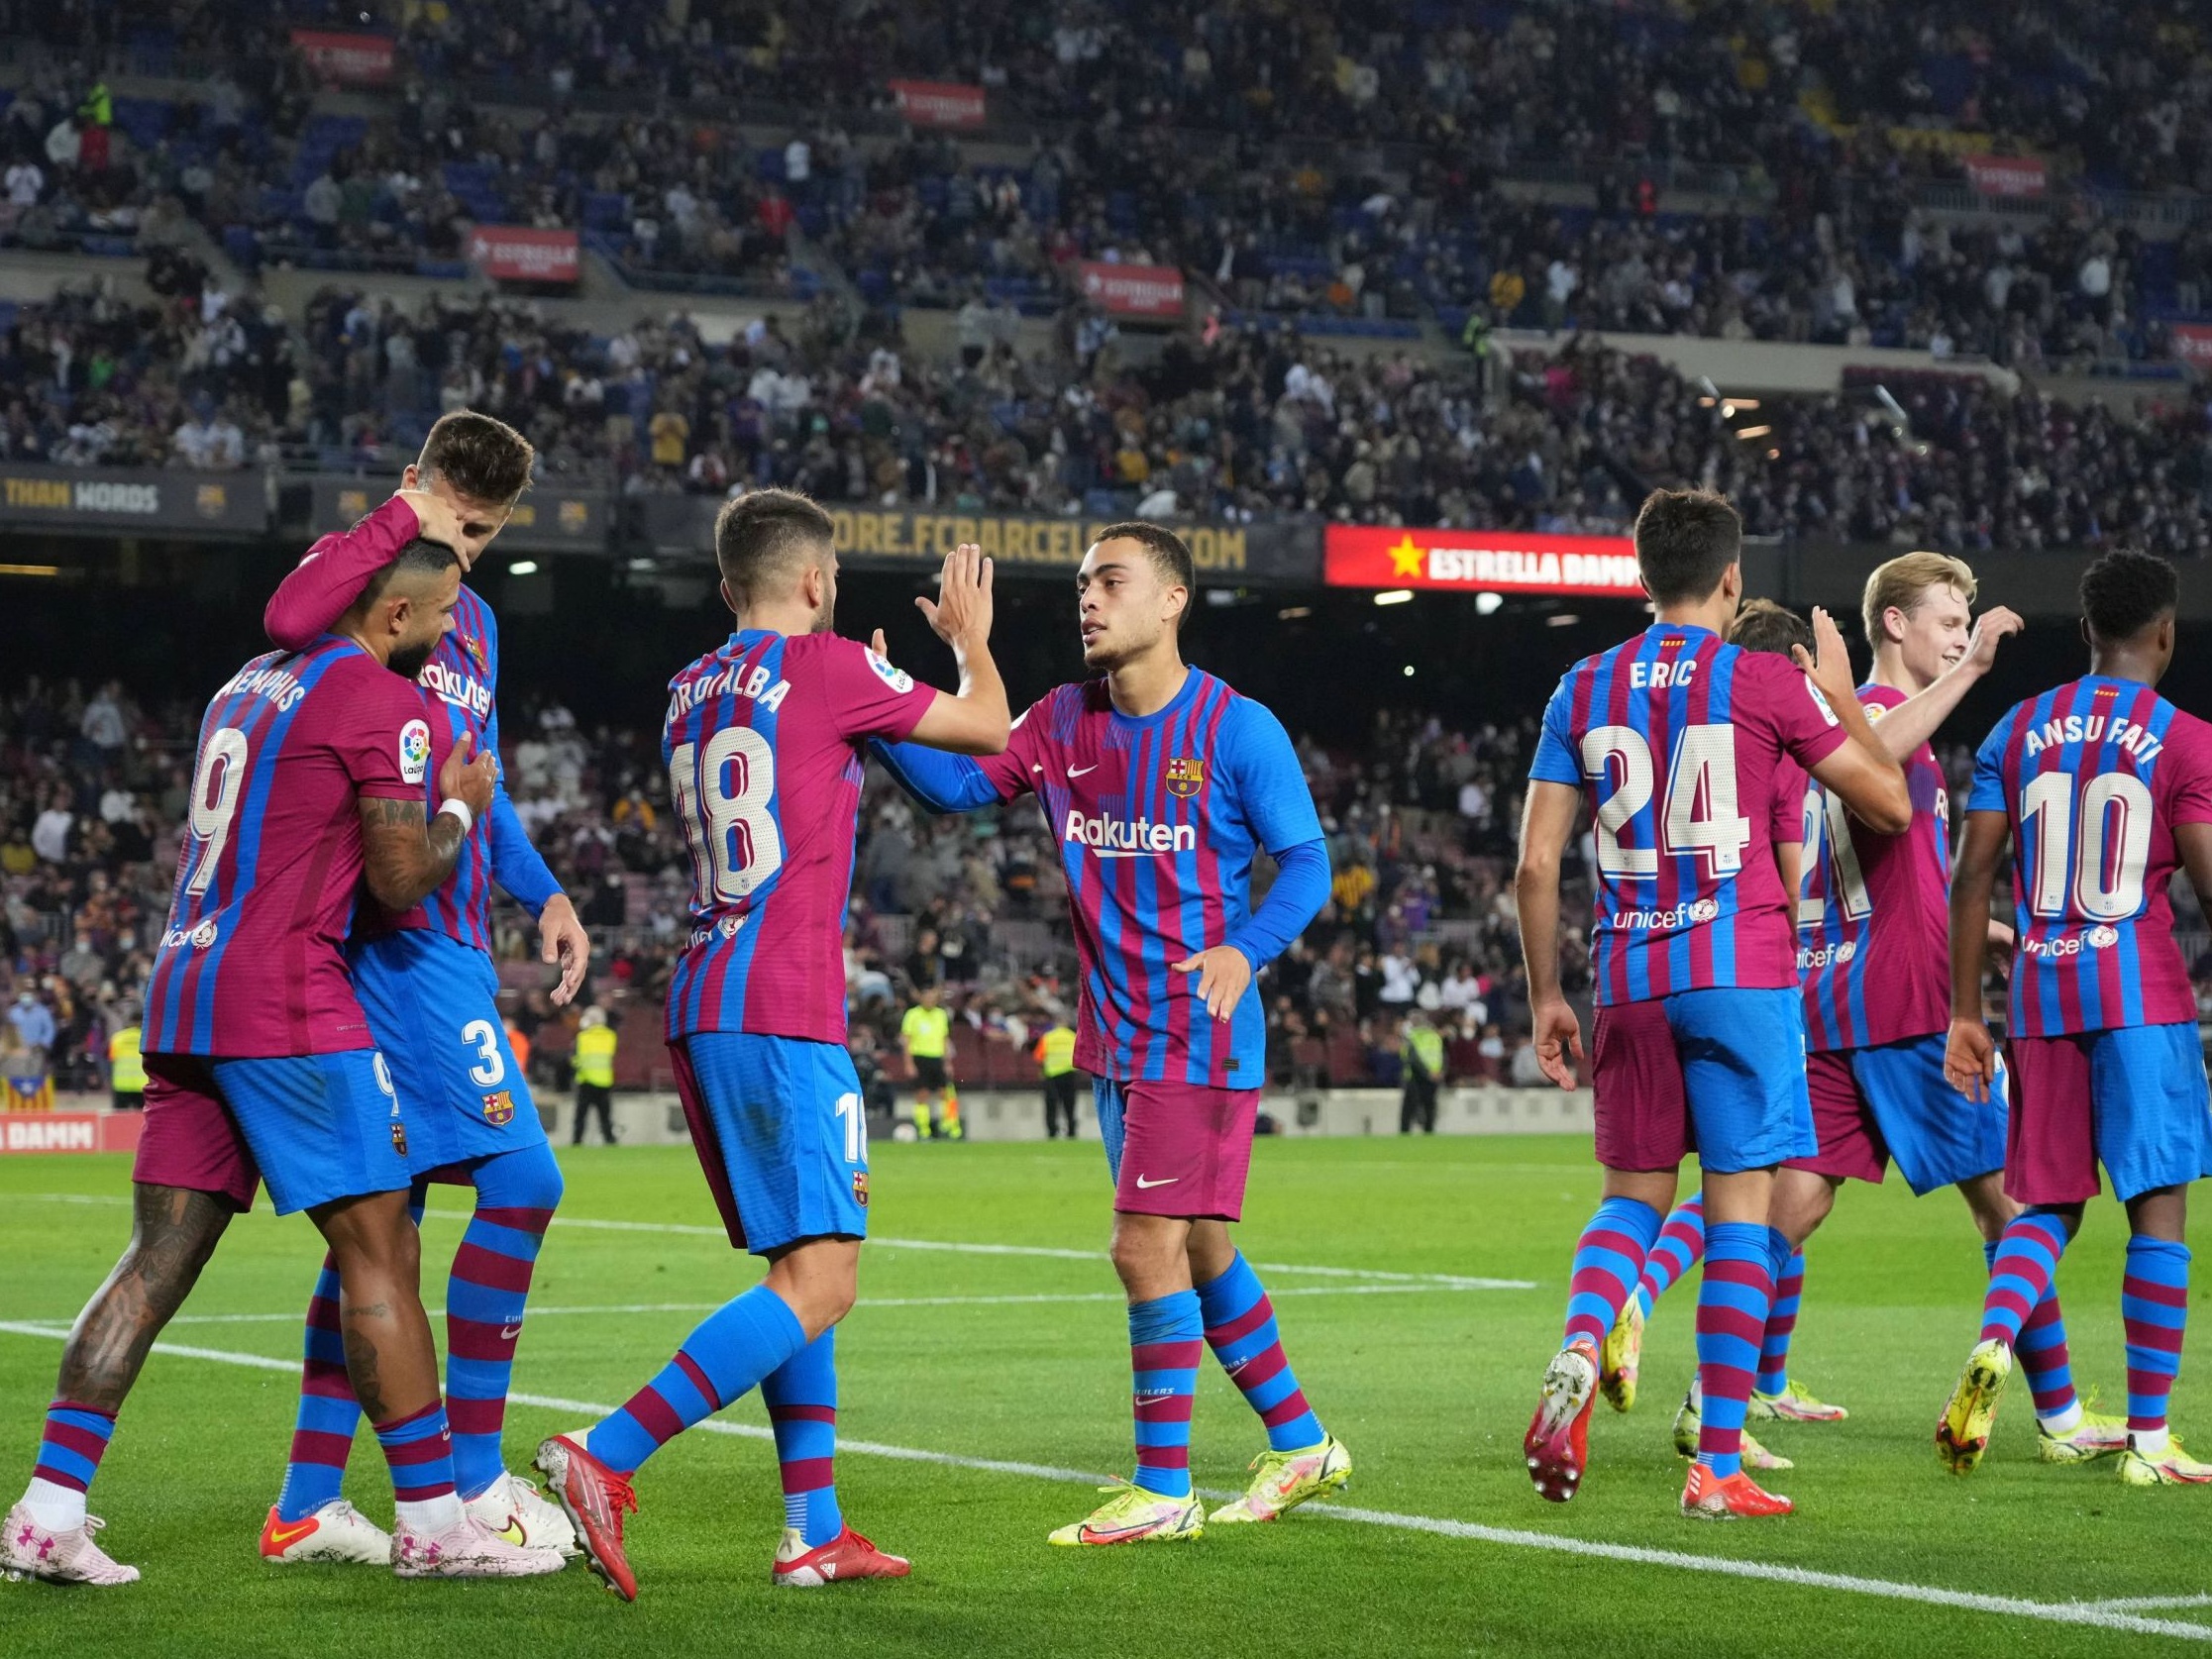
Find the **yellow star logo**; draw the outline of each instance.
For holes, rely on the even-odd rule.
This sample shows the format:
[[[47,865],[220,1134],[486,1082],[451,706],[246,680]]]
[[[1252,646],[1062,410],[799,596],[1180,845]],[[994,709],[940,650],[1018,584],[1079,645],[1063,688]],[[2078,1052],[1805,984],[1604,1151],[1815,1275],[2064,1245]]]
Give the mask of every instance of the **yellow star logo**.
[[[1424,554],[1408,533],[1398,545],[1394,545],[1386,550],[1393,563],[1395,576],[1402,578],[1419,577],[1422,572]]]

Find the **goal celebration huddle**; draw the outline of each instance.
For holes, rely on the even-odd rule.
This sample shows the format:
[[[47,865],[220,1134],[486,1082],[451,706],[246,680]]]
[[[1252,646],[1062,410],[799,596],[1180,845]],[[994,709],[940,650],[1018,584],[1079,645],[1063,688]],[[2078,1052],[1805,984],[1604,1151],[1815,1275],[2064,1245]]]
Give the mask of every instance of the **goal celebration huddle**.
[[[689,859],[689,923],[669,988],[665,1030],[684,1119],[731,1247],[763,1262],[670,1353],[640,1354],[620,1407],[525,1445],[505,1433],[512,1369],[564,1183],[494,997],[493,889],[530,913],[561,1003],[583,985],[593,945],[507,796],[499,764],[497,622],[466,580],[532,479],[530,444],[485,414],[443,417],[388,502],[314,546],[266,601],[270,646],[215,690],[200,727],[178,872],[145,1005],[146,1099],[129,1244],[70,1331],[28,1485],[0,1532],[0,1574],[103,1587],[139,1579],[86,1505],[128,1395],[229,1226],[258,1196],[314,1222],[327,1254],[299,1265],[305,1344],[291,1443],[269,1448],[263,1561],[356,1563],[412,1578],[532,1577],[582,1562],[626,1601],[652,1576],[652,1463],[691,1428],[757,1390],[774,1437],[784,1526],[769,1578],[799,1589],[917,1570],[857,1527],[838,1483],[838,1326],[854,1305],[871,1208],[866,1093],[848,1048],[844,941],[868,761],[930,812],[970,812],[1033,796],[1058,847],[1080,973],[1073,1061],[1090,1074],[1107,1172],[1110,1260],[1126,1299],[1132,1462],[1097,1504],[1036,1541],[1075,1548],[1198,1540],[1210,1528],[1270,1522],[1348,1484],[1354,1457],[1329,1424],[1358,1402],[1307,1398],[1259,1271],[1236,1247],[1267,1062],[1261,977],[1330,901],[1328,841],[1292,741],[1273,712],[1183,658],[1197,574],[1178,534],[1138,520],[1097,530],[1075,577],[1082,677],[1046,691],[1016,717],[992,650],[994,568],[974,545],[953,552],[920,614],[953,658],[950,689],[836,631],[839,566],[830,516],[801,493],[764,488],[722,505],[713,548],[732,633],[670,677],[661,753]],[[2166,1426],[2187,1305],[2186,1187],[2212,1169],[2212,1106],[2166,889],[2177,872],[2212,896],[2212,731],[2156,693],[2175,647],[2176,574],[2147,554],[2107,554],[2081,579],[2086,674],[2008,711],[1978,751],[1960,837],[1931,741],[2020,625],[1955,558],[1908,553],[1867,582],[1868,678],[1857,682],[1838,627],[1744,595],[1738,514],[1716,493],[1655,491],[1633,531],[1652,625],[1561,678],[1530,763],[1516,889],[1536,1054],[1553,1082],[1592,1088],[1604,1197],[1572,1250],[1561,1347],[1544,1368],[1522,1453],[1537,1494],[1564,1503],[1586,1483],[1595,1404],[1635,1405],[1645,1328],[1695,1266],[1697,1376],[1675,1420],[1686,1516],[1727,1519],[1791,1513],[1754,1476],[1791,1467],[1745,1424],[1843,1422],[1788,1373],[1810,1242],[1849,1182],[1879,1182],[1893,1160],[1915,1195],[1956,1187],[1987,1265],[1979,1325],[1961,1307],[1958,1379],[1928,1379],[1936,1453],[1970,1474],[2021,1371],[2047,1462],[2113,1460],[2130,1486],[2212,1483]],[[2074,1390],[2057,1281],[2101,1171],[2126,1209],[2126,1415],[2100,1414]],[[1191,1479],[1193,1400],[1216,1364],[1257,1418],[1245,1490],[1210,1503]],[[1595,1010],[1587,1036],[1561,985],[1562,879],[1587,822]],[[447,1278],[442,1368],[423,1294],[419,1224],[433,1185],[468,1190],[473,1209]],[[392,1525],[380,1526],[344,1490],[348,1455],[365,1421],[389,1468]],[[2001,1043],[1985,1021],[1984,979],[2001,958],[2010,985]]]

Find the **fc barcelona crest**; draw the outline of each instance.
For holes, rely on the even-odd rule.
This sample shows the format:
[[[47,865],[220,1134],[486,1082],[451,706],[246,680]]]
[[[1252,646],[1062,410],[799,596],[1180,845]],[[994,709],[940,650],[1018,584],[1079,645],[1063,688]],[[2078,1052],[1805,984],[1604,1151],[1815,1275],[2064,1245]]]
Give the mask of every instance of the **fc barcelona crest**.
[[[407,1140],[403,1123],[394,1119],[389,1125],[390,1137],[395,1153],[403,1159],[407,1156]]]
[[[514,1114],[514,1107],[510,1091],[502,1090],[495,1092],[487,1092],[481,1096],[483,1116],[486,1122],[493,1126],[503,1126],[510,1122]]]
[[[463,636],[461,642],[466,653],[475,665],[479,674],[488,672],[487,652],[482,642],[474,636]]]
[[[869,1176],[867,1171],[856,1171],[852,1177],[854,1197],[857,1204],[865,1208],[869,1202]]]
[[[1203,789],[1206,779],[1204,759],[1196,757],[1177,757],[1169,760],[1166,765],[1165,778],[1167,790],[1178,799],[1192,799]]]

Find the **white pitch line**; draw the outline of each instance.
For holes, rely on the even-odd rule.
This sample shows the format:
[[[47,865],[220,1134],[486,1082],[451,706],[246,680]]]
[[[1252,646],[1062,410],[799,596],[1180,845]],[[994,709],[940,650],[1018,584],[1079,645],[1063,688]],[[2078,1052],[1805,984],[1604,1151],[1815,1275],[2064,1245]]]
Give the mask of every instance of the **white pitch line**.
[[[1331,1503],[1310,1503],[1305,1512],[1344,1521],[1485,1543],[1708,1574],[2132,1633],[2212,1643],[2212,1627],[2179,1620],[2148,1618],[2105,1604],[2041,1602],[1752,1561],[1728,1559]],[[856,1439],[840,1439],[840,1450],[858,1455],[1087,1486],[1109,1484],[1109,1478],[1097,1473],[1018,1461],[980,1458]],[[284,1373],[297,1369],[294,1361],[157,1341],[153,1352]],[[515,1392],[508,1402],[596,1419],[616,1409],[609,1404]],[[708,1417],[696,1429],[753,1440],[773,1440],[770,1428]],[[52,1340],[63,1339],[65,1331],[35,1323],[0,1320],[0,1331]],[[1210,1490],[1204,1495],[1226,1499],[1236,1494]]]
[[[855,1309],[1126,1302],[1125,1293],[1115,1292],[899,1297],[861,1297],[855,1304]],[[528,1306],[526,1316],[567,1315],[628,1315],[667,1312],[708,1312],[724,1306],[726,1302],[689,1301],[622,1304]],[[1467,1288],[1444,1285],[1391,1285],[1292,1287],[1272,1294],[1281,1296],[1434,1294],[1461,1291]],[[168,1326],[255,1323],[301,1324],[301,1312],[185,1313],[170,1318]],[[435,1306],[425,1308],[428,1317],[443,1318],[448,1310]],[[41,1325],[59,1325],[57,1320],[35,1319],[24,1322]]]
[[[1536,1290],[1538,1283],[1525,1280],[1442,1274],[1424,1274],[1376,1269],[1254,1262],[1255,1270],[1268,1273],[1422,1284],[1473,1290]],[[1099,1262],[1110,1259],[1106,1252],[1068,1248],[973,1242],[871,1237],[868,1244],[879,1249]],[[556,1213],[553,1226],[727,1239],[722,1226],[576,1217]],[[125,1205],[131,1200],[119,1195],[55,1193],[30,1193],[17,1196],[58,1202]],[[425,1213],[435,1219],[468,1221],[473,1212],[431,1209]]]
[[[2195,1594],[2182,1596],[2118,1598],[2091,1602],[2082,1605],[2101,1610],[2120,1611],[2206,1607],[2212,1607],[2212,1594]]]

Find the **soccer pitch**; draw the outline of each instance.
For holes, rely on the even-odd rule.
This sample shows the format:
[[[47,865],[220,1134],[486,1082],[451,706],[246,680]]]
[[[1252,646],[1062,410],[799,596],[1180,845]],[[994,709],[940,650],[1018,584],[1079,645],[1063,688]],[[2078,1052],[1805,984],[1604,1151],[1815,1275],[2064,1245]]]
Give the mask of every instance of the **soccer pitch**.
[[[2133,1653],[2212,1641],[2212,1491],[2121,1489],[2110,1459],[2080,1470],[2039,1464],[2025,1385],[2009,1395],[1990,1456],[1968,1482],[1943,1474],[1930,1447],[1933,1422],[1976,1329],[1982,1259],[1958,1199],[1851,1187],[1812,1248],[1794,1367],[1814,1392],[1852,1407],[1844,1425],[1758,1425],[1799,1467],[1772,1480],[1800,1508],[1780,1522],[1700,1527],[1673,1512],[1684,1475],[1667,1430],[1692,1369],[1693,1283],[1676,1290],[1654,1318],[1635,1413],[1596,1409],[1588,1485],[1563,1508],[1534,1498],[1519,1455],[1537,1376],[1558,1339],[1568,1257],[1598,1191],[1586,1141],[1554,1138],[1259,1142],[1241,1242],[1275,1297],[1287,1351],[1316,1409],[1352,1450],[1357,1473],[1339,1503],[1173,1547],[1053,1550],[1044,1534],[1092,1506],[1090,1483],[1129,1467],[1128,1356],[1120,1296],[1104,1254],[1109,1194],[1097,1145],[878,1146],[860,1303],[840,1333],[840,1497],[855,1526],[915,1562],[910,1581],[779,1593],[767,1581],[783,1515],[765,1414],[750,1397],[643,1470],[630,1535],[641,1600],[624,1607],[581,1568],[528,1582],[401,1584],[375,1569],[263,1566],[254,1539],[278,1483],[292,1418],[300,1314],[320,1251],[304,1218],[239,1220],[128,1404],[92,1498],[113,1554],[144,1569],[140,1585],[104,1592],[0,1583],[0,1644],[22,1654],[710,1652],[998,1655],[1758,1651],[1769,1654]],[[522,1470],[537,1439],[623,1400],[706,1311],[758,1276],[726,1247],[689,1151],[562,1149],[570,1191],[541,1258],[508,1425],[509,1466]],[[0,1384],[10,1501],[28,1474],[64,1328],[125,1242],[127,1161],[83,1156],[0,1162]],[[2112,1406],[2125,1393],[2118,1298],[2124,1224],[2102,1201],[2061,1271],[2075,1375]],[[1191,1465],[1202,1488],[1234,1490],[1263,1435],[1211,1358],[1201,1370]],[[437,1309],[468,1199],[440,1189],[425,1228],[425,1302]],[[349,1495],[388,1521],[389,1487],[366,1433],[348,1475]],[[2175,1421],[2212,1446],[2212,1401],[2185,1372]]]

